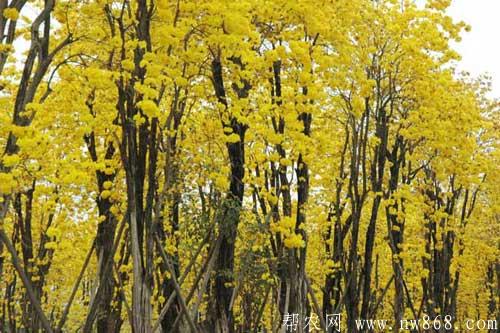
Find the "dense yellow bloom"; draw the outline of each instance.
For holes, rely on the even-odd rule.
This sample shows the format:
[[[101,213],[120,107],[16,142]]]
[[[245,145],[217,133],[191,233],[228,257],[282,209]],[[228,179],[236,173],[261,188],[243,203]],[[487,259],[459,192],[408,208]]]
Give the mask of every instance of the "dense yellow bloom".
[[[151,118],[160,116],[160,112],[158,107],[153,100],[143,100],[138,103],[137,106],[143,111],[145,115]]]
[[[297,234],[292,234],[285,237],[284,243],[287,248],[301,248],[305,246],[305,243],[301,235]]]
[[[326,312],[331,304],[348,316],[375,309],[379,318],[413,317],[410,299],[425,313],[450,310],[442,299],[449,299],[458,318],[487,317],[495,288],[494,271],[499,259],[498,234],[499,199],[498,103],[489,98],[488,81],[460,75],[453,69],[460,56],[450,46],[467,27],[446,15],[450,0],[407,1],[319,0],[117,1],[56,1],[49,20],[42,20],[30,52],[23,52],[25,44],[30,44],[32,19],[53,2],[33,1],[23,9],[4,8],[3,21],[24,18],[14,32],[15,41],[8,44],[9,22],[0,45],[0,55],[10,55],[0,66],[0,226],[12,243],[44,312],[59,322],[87,256],[93,250],[63,328],[64,332],[112,326],[121,331],[138,331],[154,324],[172,293],[172,274],[165,264],[164,254],[172,265],[183,296],[196,292],[188,306],[197,316],[184,316],[180,324],[229,318],[235,331],[279,331],[286,299],[299,311],[310,303],[312,312]],[[33,325],[30,299],[8,247],[0,245],[0,321],[6,318],[10,330],[43,331],[25,325]],[[84,328],[96,292],[107,293],[99,304],[95,322]],[[171,306],[162,325],[181,317],[177,306]],[[215,295],[229,295],[227,300],[215,299]],[[28,55],[36,54],[31,68]]]
[[[13,20],[17,20],[19,17],[19,13],[17,9],[15,8],[9,7],[11,8],[7,8],[3,9],[3,16],[8,19]]]

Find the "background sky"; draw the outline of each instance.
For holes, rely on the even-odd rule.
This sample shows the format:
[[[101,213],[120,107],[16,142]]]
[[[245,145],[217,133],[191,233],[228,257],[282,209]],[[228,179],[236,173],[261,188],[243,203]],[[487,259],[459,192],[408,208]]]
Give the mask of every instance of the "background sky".
[[[486,73],[492,77],[492,97],[500,98],[500,0],[453,0],[448,12],[456,21],[463,21],[471,26],[471,32],[463,32],[462,39],[460,43],[454,45],[454,48],[462,55],[462,59],[458,65],[458,69],[470,72],[474,76]]]

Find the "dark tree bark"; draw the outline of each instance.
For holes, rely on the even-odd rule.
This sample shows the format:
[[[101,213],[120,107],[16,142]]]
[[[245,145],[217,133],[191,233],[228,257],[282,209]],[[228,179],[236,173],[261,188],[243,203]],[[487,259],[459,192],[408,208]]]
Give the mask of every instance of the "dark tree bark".
[[[239,136],[239,142],[227,142],[226,145],[228,155],[230,162],[230,186],[223,204],[222,211],[219,218],[219,231],[222,238],[219,252],[216,263],[216,268],[217,274],[215,279],[216,315],[216,319],[215,324],[216,328],[222,332],[234,332],[234,320],[230,306],[232,296],[234,289],[231,285],[234,280],[234,257],[235,243],[237,235],[237,228],[239,221],[243,198],[244,190],[244,184],[243,180],[245,173],[244,165],[245,163],[245,134],[247,126],[238,121],[235,117],[229,114],[227,122],[223,120],[223,126],[230,128],[233,133]],[[229,112],[229,107],[226,97],[226,93],[222,71],[222,65],[220,57],[214,58],[211,65],[212,75],[212,81],[218,102]],[[249,83],[245,81],[244,86],[240,89],[235,83],[231,87],[236,91],[238,98],[247,98],[250,87]],[[241,61],[237,59],[231,60],[241,66]]]
[[[426,190],[422,192],[426,198],[426,203],[431,207],[433,211],[444,210],[447,216],[435,221],[429,214],[425,214],[426,228],[425,240],[426,238],[426,257],[422,258],[423,265],[428,271],[428,276],[422,279],[423,297],[422,303],[425,310],[431,317],[439,315],[443,317],[450,314],[453,326],[457,318],[457,300],[460,277],[460,269],[457,269],[453,275],[450,268],[453,260],[463,255],[465,246],[462,238],[453,230],[447,230],[449,217],[459,215],[460,228],[465,228],[467,222],[474,210],[480,186],[474,189],[465,189],[461,186],[456,185],[454,175],[450,178],[448,186],[452,195],[445,198],[441,196],[444,186],[438,180],[432,168],[425,167],[425,178]],[[436,312],[436,308],[441,309]]]
[[[102,292],[100,301],[97,310],[97,329],[98,333],[113,332],[119,320],[117,311],[113,309],[111,305],[114,298],[114,291],[115,285],[112,271],[106,270],[105,267],[110,260],[114,264],[113,254],[112,252],[117,222],[115,217],[110,210],[112,203],[110,199],[98,196],[96,200],[99,216],[105,217],[104,221],[99,223],[96,238],[96,250],[98,266],[98,280],[102,287]],[[101,171],[96,171],[96,175],[97,187],[100,194],[105,190],[104,182],[114,182],[116,174],[115,173],[108,175]],[[93,162],[97,162],[99,158],[97,154],[96,142],[94,133],[90,133],[85,139],[90,156]],[[104,157],[104,161],[112,159],[115,153],[115,149],[112,143],[108,143]],[[87,104],[92,114],[92,104],[90,100]]]
[[[368,131],[369,111],[365,105],[365,111],[359,122],[351,115],[348,120],[351,134],[350,147],[349,182],[347,192],[350,201],[351,209],[351,224],[350,228],[351,242],[347,255],[346,274],[346,287],[344,301],[347,314],[347,327],[350,332],[357,332],[355,321],[359,316],[360,288],[358,279],[360,278],[360,259],[358,255],[359,231],[362,211],[367,194],[367,179],[366,162],[367,160],[366,151]]]
[[[170,235],[166,234],[164,226],[165,220],[162,216],[158,219],[159,223],[157,230],[161,242],[165,247],[168,235],[171,240],[175,242],[174,247],[178,247],[176,233],[179,229],[180,206],[181,202],[181,194],[178,187],[180,180],[178,160],[178,146],[177,146],[179,126],[186,107],[186,102],[185,97],[181,98],[181,89],[178,87],[174,87],[174,97],[171,108],[166,127],[169,131],[166,141],[166,150],[165,155],[166,159],[164,171],[165,175],[165,183],[163,193],[166,197],[166,202],[168,207],[170,226],[172,231]],[[161,322],[163,332],[170,332],[174,333],[180,330],[174,327],[175,322],[180,314],[180,305],[176,297],[176,303],[170,307]],[[172,293],[175,293],[175,289],[171,279],[166,279],[160,282],[163,296],[166,302]],[[171,257],[176,280],[180,277],[180,272],[178,250]],[[158,214],[162,214],[164,205],[164,198],[157,198],[161,207]],[[160,270],[162,275],[170,274],[162,264]],[[157,253],[161,250],[157,248]],[[159,307],[163,308],[164,304]]]

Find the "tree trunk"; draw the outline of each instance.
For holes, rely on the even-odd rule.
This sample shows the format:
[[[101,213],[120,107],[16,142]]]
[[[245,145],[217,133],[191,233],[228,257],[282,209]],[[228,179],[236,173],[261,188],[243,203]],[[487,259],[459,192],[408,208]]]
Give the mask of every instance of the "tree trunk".
[[[216,313],[216,328],[222,332],[234,332],[233,318],[230,303],[234,289],[232,285],[234,281],[234,254],[237,231],[244,192],[244,184],[243,180],[245,173],[244,165],[245,163],[245,134],[247,127],[230,114],[228,122],[223,122],[223,126],[231,129],[231,132],[239,136],[239,141],[226,143],[227,152],[230,162],[230,187],[223,204],[222,211],[219,222],[220,226],[219,230],[222,238],[216,265],[217,274],[215,279]],[[216,96],[219,102],[228,111],[229,106],[227,102],[222,71],[221,59],[217,58],[212,61],[212,79]],[[245,80],[244,87],[240,89],[233,85],[233,89],[237,91],[238,98],[247,98],[250,85]],[[243,65],[236,59],[232,59],[236,64]]]

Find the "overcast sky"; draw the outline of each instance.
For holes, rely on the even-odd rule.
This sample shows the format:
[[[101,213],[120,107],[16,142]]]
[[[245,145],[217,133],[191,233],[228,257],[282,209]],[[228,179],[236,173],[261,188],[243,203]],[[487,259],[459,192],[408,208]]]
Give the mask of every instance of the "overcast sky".
[[[472,29],[469,33],[464,31],[462,41],[453,47],[463,56],[458,68],[467,71],[476,76],[487,72],[492,78],[493,84],[493,97],[500,98],[500,0],[453,0],[448,12],[456,21],[461,20],[470,25]]]

